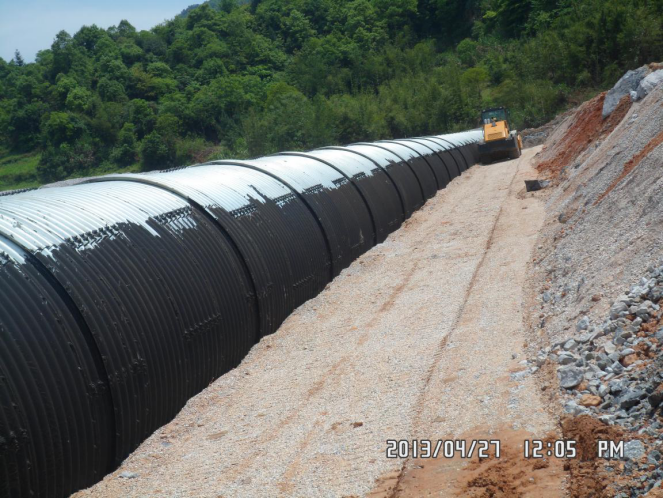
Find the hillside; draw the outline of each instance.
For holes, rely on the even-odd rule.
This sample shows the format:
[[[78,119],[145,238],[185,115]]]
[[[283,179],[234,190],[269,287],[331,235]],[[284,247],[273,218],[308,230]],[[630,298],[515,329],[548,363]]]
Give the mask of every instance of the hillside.
[[[51,47],[38,53],[35,63],[25,64],[19,54],[9,62],[0,60],[0,189],[29,186],[70,177],[117,171],[137,171],[181,165],[215,158],[256,156],[286,149],[303,149],[355,141],[455,131],[476,126],[479,109],[492,105],[509,105],[518,127],[535,127],[549,120],[561,110],[613,84],[624,71],[663,57],[662,3],[636,0],[474,0],[462,3],[403,0],[361,0],[338,2],[331,0],[263,0],[244,4],[228,0],[199,6],[148,31],[137,31],[127,20],[106,30],[87,25],[73,35],[60,31]]]

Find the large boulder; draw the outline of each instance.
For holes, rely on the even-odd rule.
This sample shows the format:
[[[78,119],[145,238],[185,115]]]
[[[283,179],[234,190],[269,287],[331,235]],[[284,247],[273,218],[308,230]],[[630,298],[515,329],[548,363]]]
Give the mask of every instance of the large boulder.
[[[645,97],[656,87],[663,82],[663,70],[658,70],[651,73],[644,78],[639,84],[636,92],[638,101],[639,100]]]
[[[606,95],[604,102],[602,114],[604,119],[608,117],[615,109],[621,100],[625,95],[629,95],[633,91],[637,91],[640,84],[647,74],[649,70],[648,66],[643,66],[635,70],[629,70]]]

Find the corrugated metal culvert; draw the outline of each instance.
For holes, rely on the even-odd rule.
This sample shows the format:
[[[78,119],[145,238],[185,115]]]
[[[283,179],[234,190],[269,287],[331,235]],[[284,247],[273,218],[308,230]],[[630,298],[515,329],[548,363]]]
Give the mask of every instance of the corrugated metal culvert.
[[[346,150],[322,149],[304,153],[283,153],[290,155],[297,155],[316,159],[332,167],[341,173],[354,186],[368,208],[371,218],[377,243],[383,242],[389,234],[399,227],[403,219],[403,207],[397,189],[385,171],[371,161]]]
[[[371,160],[375,164],[383,168],[399,191],[403,206],[404,216],[407,220],[412,214],[412,213],[421,207],[425,202],[424,192],[417,176],[408,162],[394,153],[386,149],[369,145],[354,144],[344,147],[333,147],[333,149],[340,149],[354,153]]]
[[[394,154],[402,160],[407,162],[416,176],[422,189],[425,200],[432,198],[437,193],[437,180],[432,168],[425,158],[419,154],[412,148],[396,142],[382,141],[381,142],[361,144],[381,148]]]
[[[425,158],[426,162],[431,166],[437,181],[438,189],[445,188],[456,175],[452,174],[453,170],[449,169],[443,158],[439,156],[434,148],[424,141],[420,141],[416,139],[405,139],[395,142],[413,149],[420,155]]]
[[[39,189],[0,197],[0,497],[62,497],[100,480],[156,429],[171,419],[190,398],[219,376],[236,366],[260,337],[274,332],[294,309],[317,294],[358,256],[382,241],[429,198],[475,162],[480,130],[456,134],[326,148],[306,153],[291,152],[247,161],[219,161],[171,171],[101,177],[73,186]]]

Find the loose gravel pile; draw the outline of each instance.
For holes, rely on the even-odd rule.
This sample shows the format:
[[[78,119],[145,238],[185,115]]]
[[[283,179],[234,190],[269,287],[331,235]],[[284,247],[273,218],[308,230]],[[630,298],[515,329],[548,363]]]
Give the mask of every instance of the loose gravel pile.
[[[640,496],[663,483],[663,348],[663,328],[661,306],[663,302],[663,266],[649,268],[645,276],[612,304],[608,318],[598,325],[585,316],[577,322],[575,336],[540,351],[535,362],[541,366],[547,361],[557,364],[557,373],[566,413],[576,416],[589,414],[608,425],[617,425],[632,433],[632,439],[625,444],[622,466],[607,460],[603,470],[621,474],[621,478],[614,477],[622,491],[618,491],[614,496],[621,498]]]

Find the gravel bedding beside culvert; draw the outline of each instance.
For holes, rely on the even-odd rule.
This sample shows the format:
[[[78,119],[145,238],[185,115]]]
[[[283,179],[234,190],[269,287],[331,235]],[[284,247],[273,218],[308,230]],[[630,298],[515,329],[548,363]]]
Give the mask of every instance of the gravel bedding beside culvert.
[[[589,414],[610,425],[619,425],[632,435],[624,446],[624,456],[619,460],[603,460],[603,470],[616,481],[615,498],[623,498],[640,496],[661,485],[663,478],[663,330],[661,306],[663,302],[663,266],[649,267],[645,276],[626,293],[618,297],[610,308],[608,317],[600,324],[595,324],[587,317],[583,317],[576,323],[576,335],[538,352],[536,363],[541,367],[547,360],[556,364],[565,412],[574,416]]]
[[[264,338],[238,367],[191,400],[171,423],[161,428],[104,481],[77,496],[112,497],[162,496],[175,497],[327,497],[362,496],[370,492],[379,476],[400,471],[404,461],[385,459],[386,439],[433,438],[459,433],[478,424],[518,424],[543,435],[554,425],[537,400],[536,385],[523,361],[522,286],[531,249],[543,217],[543,207],[536,197],[518,198],[524,176],[534,174],[528,165],[535,151],[527,151],[521,160],[471,168],[428,203],[384,243],[369,251],[333,281],[321,295],[297,309],[274,335]],[[433,425],[440,415],[445,417],[437,430]],[[487,297],[491,305],[481,311]]]

